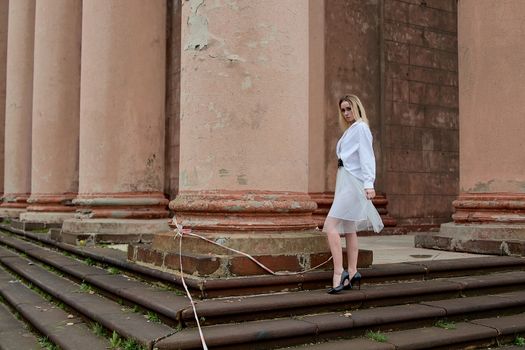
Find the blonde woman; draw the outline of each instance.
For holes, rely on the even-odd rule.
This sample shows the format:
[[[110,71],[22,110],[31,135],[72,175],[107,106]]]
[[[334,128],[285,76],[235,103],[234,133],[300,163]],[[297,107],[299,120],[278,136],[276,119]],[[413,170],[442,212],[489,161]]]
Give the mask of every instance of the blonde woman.
[[[346,95],[339,100],[339,125],[344,132],[337,144],[336,149],[338,160],[338,168],[334,200],[324,224],[323,230],[327,235],[328,241],[332,255],[334,268],[332,286],[328,291],[329,294],[334,294],[346,289],[351,289],[353,285],[359,284],[360,288],[361,275],[357,270],[358,251],[357,232],[372,229],[376,232],[382,231],[383,225],[382,221],[371,200],[375,195],[374,185],[375,177],[375,159],[372,144],[372,136],[364,108],[358,97],[354,95]],[[346,272],[343,267],[342,247],[340,237],[344,235],[346,242],[348,266]]]

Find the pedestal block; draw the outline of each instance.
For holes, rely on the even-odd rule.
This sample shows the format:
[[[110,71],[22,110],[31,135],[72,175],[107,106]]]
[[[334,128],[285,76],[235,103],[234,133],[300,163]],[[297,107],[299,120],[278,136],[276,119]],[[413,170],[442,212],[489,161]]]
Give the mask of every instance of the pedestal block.
[[[525,194],[497,193],[472,193],[460,195],[453,203],[455,210],[453,216],[454,222],[441,225],[439,233],[431,236],[425,235],[416,236],[415,240],[416,246],[430,248],[467,252],[501,255],[525,255]]]
[[[304,271],[322,264],[316,271],[327,271],[333,268],[330,261],[324,264],[331,256],[327,249],[326,237],[319,231],[299,233],[266,233],[252,234],[248,233],[200,234],[204,237],[222,245],[248,254],[275,272],[297,272]],[[218,278],[263,275],[270,274],[247,257],[193,236],[183,236],[182,241],[182,264],[184,273],[209,278]],[[180,270],[180,260],[179,251],[180,237],[173,232],[169,232],[155,235],[151,244],[133,244],[129,246],[127,259],[152,266],[175,271]],[[373,258],[373,251],[361,250],[359,254],[358,266],[362,268],[371,266]]]

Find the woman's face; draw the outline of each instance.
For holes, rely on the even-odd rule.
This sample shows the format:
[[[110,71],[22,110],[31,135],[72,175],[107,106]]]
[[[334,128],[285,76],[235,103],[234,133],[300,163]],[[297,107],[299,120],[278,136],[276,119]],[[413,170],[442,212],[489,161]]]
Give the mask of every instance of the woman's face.
[[[355,121],[354,115],[353,115],[350,103],[347,101],[342,101],[340,105],[341,112],[345,119],[348,123],[353,123],[351,122]]]

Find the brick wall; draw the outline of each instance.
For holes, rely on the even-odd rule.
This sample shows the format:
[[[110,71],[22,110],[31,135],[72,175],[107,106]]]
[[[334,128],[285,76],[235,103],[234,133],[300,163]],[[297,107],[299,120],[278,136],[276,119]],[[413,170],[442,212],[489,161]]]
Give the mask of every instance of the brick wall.
[[[384,0],[383,18],[384,76],[383,162],[384,189],[388,195],[390,212],[402,224],[434,224],[451,221],[452,202],[458,194],[459,174],[458,90],[457,55],[457,13],[456,0]]]

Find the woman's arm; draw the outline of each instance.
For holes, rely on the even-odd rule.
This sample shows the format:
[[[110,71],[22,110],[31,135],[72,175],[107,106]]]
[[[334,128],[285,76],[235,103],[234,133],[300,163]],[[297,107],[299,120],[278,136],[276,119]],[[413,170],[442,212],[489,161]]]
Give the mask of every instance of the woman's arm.
[[[363,123],[359,128],[359,158],[364,180],[364,186],[367,198],[372,199],[375,195],[374,186],[376,166],[374,153],[372,144],[373,138],[370,130],[368,126]]]

